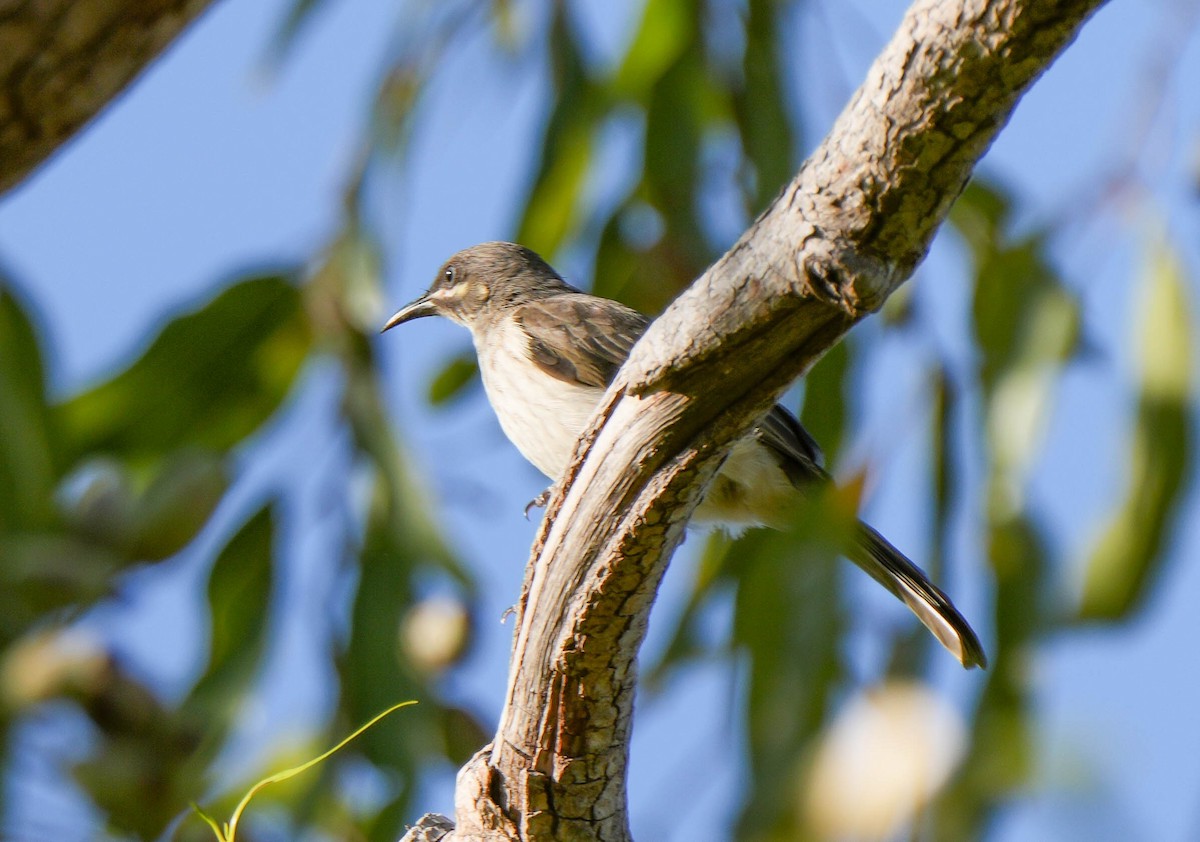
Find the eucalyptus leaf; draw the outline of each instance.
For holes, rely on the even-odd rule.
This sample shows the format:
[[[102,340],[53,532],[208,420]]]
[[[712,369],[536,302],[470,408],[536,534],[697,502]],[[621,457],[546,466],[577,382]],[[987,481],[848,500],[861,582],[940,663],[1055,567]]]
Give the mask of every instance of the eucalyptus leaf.
[[[599,91],[588,78],[580,50],[570,26],[564,6],[558,4],[553,18],[552,57],[555,69],[555,92],[554,107],[544,134],[538,168],[517,234],[518,241],[545,255],[553,255],[574,227],[592,157],[596,129],[606,109]]]
[[[818,731],[843,670],[839,648],[845,625],[841,607],[841,563],[831,545],[810,542],[817,516],[793,533],[758,530],[745,536],[734,551],[747,560],[738,585],[734,642],[749,655],[747,698],[748,748],[753,779],[738,821],[738,839],[800,839],[795,797],[799,791],[798,759]]]
[[[0,277],[0,531],[48,526],[53,520],[52,494],[57,477],[55,446],[45,388],[45,377],[39,340],[34,326],[14,291]]]
[[[430,403],[436,406],[448,404],[462,395],[474,384],[478,384],[478,366],[474,353],[467,353],[452,358],[442,367],[431,382],[428,389],[428,398]]]
[[[1131,447],[1128,486],[1119,508],[1106,520],[1107,524],[1087,563],[1078,616],[1087,620],[1114,620],[1126,618],[1142,605],[1165,560],[1165,545],[1176,519],[1176,513],[1193,471],[1193,416],[1191,387],[1195,349],[1191,336],[1195,315],[1181,260],[1162,243],[1149,256],[1141,282],[1142,310],[1139,322],[1140,378],[1136,420]]]
[[[210,573],[207,591],[208,608],[211,620],[208,662],[202,675],[181,707],[184,717],[203,720],[209,752],[219,747],[234,719],[236,708],[232,703],[247,692],[259,668],[265,645],[274,576],[276,517],[273,505],[269,504],[258,509],[229,540],[219,553]]]
[[[310,348],[310,331],[297,286],[279,275],[255,278],[232,285],[200,309],[177,318],[166,325],[137,361],[120,374],[58,407],[57,415],[74,459],[90,453],[106,453],[134,462],[160,459],[180,447],[193,446],[223,453],[238,445],[273,413],[284,400]]]
[[[742,84],[733,91],[734,113],[745,156],[753,166],[753,190],[748,192],[747,211],[752,214],[761,211],[795,172],[797,143],[783,88],[786,76],[781,61],[779,37],[780,16],[789,4],[778,0],[748,0],[746,20],[746,44],[744,48]]]
[[[614,92],[619,96],[644,102],[650,91],[669,67],[673,65],[695,36],[696,28],[693,3],[688,0],[648,0],[645,4],[637,32],[613,81]]]

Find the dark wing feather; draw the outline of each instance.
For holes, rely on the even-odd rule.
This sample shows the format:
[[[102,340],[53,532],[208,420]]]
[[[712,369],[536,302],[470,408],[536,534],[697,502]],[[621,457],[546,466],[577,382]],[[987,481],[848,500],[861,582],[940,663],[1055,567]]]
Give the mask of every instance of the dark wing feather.
[[[550,375],[565,382],[600,388],[606,388],[650,322],[649,318],[617,302],[580,293],[568,293],[533,301],[517,308],[512,317],[528,336],[530,357],[537,366]]]
[[[530,358],[545,372],[565,382],[602,388],[607,387],[650,322],[649,318],[617,302],[581,293],[567,293],[533,301],[515,309],[514,318],[528,336]],[[755,428],[754,434],[777,454],[793,482],[800,484],[827,477],[820,467],[822,458],[819,446],[794,416],[780,405],[776,405]]]
[[[821,466],[822,456],[819,446],[794,415],[777,403],[757,426],[753,434],[778,456],[780,465],[794,485],[800,486],[816,481],[829,479]]]

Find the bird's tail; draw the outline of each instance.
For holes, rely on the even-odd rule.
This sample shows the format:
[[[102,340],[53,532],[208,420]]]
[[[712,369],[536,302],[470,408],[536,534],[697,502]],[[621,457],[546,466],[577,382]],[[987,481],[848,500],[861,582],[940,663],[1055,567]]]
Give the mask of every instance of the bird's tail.
[[[872,528],[860,522],[849,557],[861,568],[906,604],[943,645],[968,669],[976,666],[986,667],[986,656],[975,633],[946,595],[927,578],[924,572]]]

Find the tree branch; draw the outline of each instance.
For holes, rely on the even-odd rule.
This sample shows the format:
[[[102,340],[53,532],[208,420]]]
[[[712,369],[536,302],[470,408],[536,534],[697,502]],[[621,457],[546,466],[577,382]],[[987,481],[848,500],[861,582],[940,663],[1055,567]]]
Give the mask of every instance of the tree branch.
[[[212,0],[29,0],[0,0],[0,194],[18,183],[107,104]]]
[[[625,779],[635,686],[635,660],[661,576],[699,495],[733,440],[744,434],[790,384],[857,321],[878,308],[922,259],[938,226],[1022,93],[1069,42],[1100,0],[917,0],[820,148],[744,236],[652,325],[609,390],[545,519],[530,562],[514,645],[506,706],[494,741],[459,773],[454,840],[629,839]]]

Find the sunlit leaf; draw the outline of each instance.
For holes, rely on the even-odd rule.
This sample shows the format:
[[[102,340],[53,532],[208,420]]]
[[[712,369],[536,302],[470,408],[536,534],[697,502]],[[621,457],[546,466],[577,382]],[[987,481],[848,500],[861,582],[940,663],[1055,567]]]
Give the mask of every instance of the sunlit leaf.
[[[979,361],[978,377],[986,426],[988,450],[985,554],[995,578],[994,636],[986,687],[978,704],[966,763],[935,810],[934,838],[947,841],[977,836],[1009,798],[1028,784],[1036,754],[1030,663],[1034,642],[1054,624],[1058,613],[1050,578],[1047,541],[1040,526],[1027,510],[1025,487],[1039,458],[1042,436],[1062,370],[1081,345],[1079,305],[1047,261],[1045,234],[1037,231],[1014,243],[1009,233],[1010,198],[994,187],[974,181],[954,208],[951,219],[971,250],[975,271],[972,321]],[[938,468],[939,518],[946,517],[947,480],[944,467]],[[944,456],[953,452],[945,431],[947,406],[940,410]]]
[[[1045,234],[1036,232],[1016,242],[1009,242],[1008,227],[1010,199],[997,189],[973,181],[955,207],[951,219],[970,247],[976,275],[972,308],[972,325],[979,349],[980,382],[985,394],[985,421],[991,460],[988,494],[989,512],[1001,520],[1016,516],[1022,511],[1028,474],[1037,460],[1062,368],[1081,347],[1080,311],[1078,299],[1064,286],[1046,258]]]
[[[943,787],[961,759],[967,733],[960,713],[932,686],[912,679],[891,680],[864,690],[844,702],[826,724],[806,769],[802,802],[807,821],[817,839],[891,840],[901,838],[925,805]]]
[[[556,252],[574,225],[591,159],[596,130],[605,108],[600,92],[589,80],[564,7],[559,5],[553,18],[551,39],[555,88],[555,105],[545,132],[539,165],[517,234],[518,241],[543,254],[551,255]]]
[[[187,445],[222,453],[239,444],[277,409],[286,396],[310,346],[310,332],[298,289],[283,277],[271,276],[236,283],[202,308],[170,322],[133,365],[110,380],[60,406],[58,416],[75,459],[86,453],[107,453],[133,461],[155,459]]]
[[[1005,364],[995,366],[987,383],[988,397],[985,425],[993,463],[993,478],[990,501],[1004,517],[1019,507],[1023,484],[1036,461],[1044,435],[1062,367],[1076,347],[1079,333],[1079,308],[1077,300],[1055,284],[1037,292],[1028,291],[1029,299],[1019,308],[1021,315],[1020,334],[1005,354]]]
[[[618,96],[644,100],[649,91],[662,75],[678,58],[695,32],[696,24],[694,19],[695,7],[691,0],[647,0],[637,33],[614,80],[613,87]]]
[[[1090,620],[1123,618],[1141,605],[1161,569],[1165,544],[1174,523],[1176,510],[1192,471],[1192,398],[1194,313],[1182,264],[1177,256],[1161,245],[1150,256],[1141,286],[1143,305],[1139,322],[1140,378],[1136,426],[1133,435],[1128,484],[1124,502],[1110,518],[1087,563],[1079,616]]]

